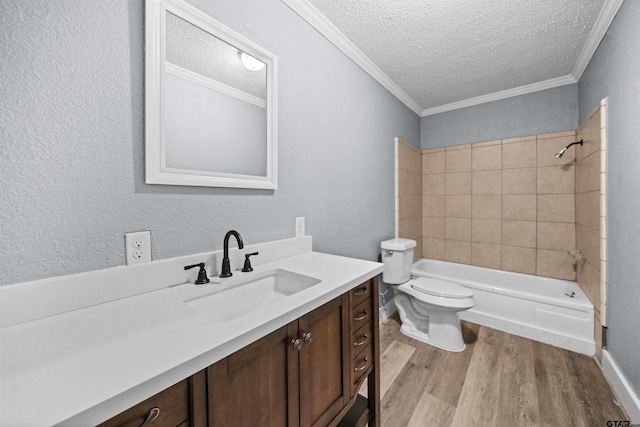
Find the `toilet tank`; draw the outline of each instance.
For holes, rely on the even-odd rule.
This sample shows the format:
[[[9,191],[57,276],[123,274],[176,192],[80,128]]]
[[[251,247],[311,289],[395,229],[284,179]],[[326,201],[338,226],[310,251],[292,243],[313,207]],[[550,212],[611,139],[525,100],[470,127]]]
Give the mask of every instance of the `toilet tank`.
[[[409,239],[397,238],[381,242],[382,256],[382,261],[385,265],[385,269],[382,274],[382,281],[388,284],[401,284],[409,280],[411,276],[411,271],[413,260],[414,249],[416,246],[416,241]]]

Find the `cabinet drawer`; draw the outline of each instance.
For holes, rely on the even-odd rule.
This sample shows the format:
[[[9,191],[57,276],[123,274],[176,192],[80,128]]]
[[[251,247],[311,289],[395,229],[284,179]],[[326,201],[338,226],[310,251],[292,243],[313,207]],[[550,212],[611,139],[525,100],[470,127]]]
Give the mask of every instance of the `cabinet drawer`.
[[[351,330],[355,331],[362,327],[363,325],[371,320],[373,309],[372,311],[371,299],[366,299],[358,305],[354,307],[351,313]]]
[[[189,419],[189,393],[188,378],[178,383],[99,425],[99,427],[116,427],[137,427],[141,425],[151,410],[155,408],[159,409],[158,415],[150,425],[157,426],[179,426]]]
[[[370,344],[373,332],[372,327],[372,321],[368,321],[366,324],[356,331],[352,333],[351,348],[351,358],[354,358],[361,352]]]
[[[372,280],[367,280],[369,281],[363,283],[350,291],[351,296],[352,300],[351,306],[354,307],[361,303],[363,301],[371,298],[371,293],[373,289]]]
[[[372,350],[372,345],[367,345],[364,350],[353,359],[352,366],[353,383],[354,387],[357,384],[364,374],[368,372],[373,363]]]

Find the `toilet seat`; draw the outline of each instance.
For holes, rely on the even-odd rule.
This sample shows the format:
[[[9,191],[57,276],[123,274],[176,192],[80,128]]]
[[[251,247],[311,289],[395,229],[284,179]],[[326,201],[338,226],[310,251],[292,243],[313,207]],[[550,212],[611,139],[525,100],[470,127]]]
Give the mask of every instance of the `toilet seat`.
[[[421,277],[419,278],[413,279],[411,285],[415,290],[434,296],[446,298],[454,298],[458,299],[463,298],[470,298],[474,296],[472,291],[453,282],[434,278]]]
[[[455,283],[440,279],[429,277],[421,277],[410,280],[397,287],[399,290],[413,297],[419,301],[428,304],[434,308],[440,308],[464,310],[474,306],[473,292]]]

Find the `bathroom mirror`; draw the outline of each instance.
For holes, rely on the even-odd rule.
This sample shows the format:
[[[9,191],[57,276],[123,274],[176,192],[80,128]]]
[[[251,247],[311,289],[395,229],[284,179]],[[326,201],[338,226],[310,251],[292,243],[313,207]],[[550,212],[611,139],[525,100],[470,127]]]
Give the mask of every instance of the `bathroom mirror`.
[[[277,57],[182,0],[146,0],[145,23],[146,48],[145,79],[145,183],[152,184],[270,189],[277,189],[277,113],[276,109]]]

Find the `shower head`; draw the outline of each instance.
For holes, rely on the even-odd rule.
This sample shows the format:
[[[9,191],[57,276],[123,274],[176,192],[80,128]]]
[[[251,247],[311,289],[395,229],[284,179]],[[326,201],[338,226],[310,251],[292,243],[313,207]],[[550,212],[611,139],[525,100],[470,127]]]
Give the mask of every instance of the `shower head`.
[[[578,144],[583,145],[583,141],[582,139],[579,141],[577,141],[569,144],[555,154],[555,157],[560,158],[562,157],[567,150],[567,149],[573,145]]]

